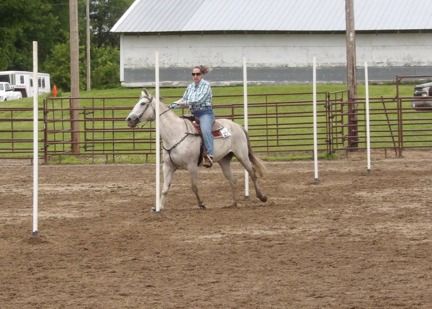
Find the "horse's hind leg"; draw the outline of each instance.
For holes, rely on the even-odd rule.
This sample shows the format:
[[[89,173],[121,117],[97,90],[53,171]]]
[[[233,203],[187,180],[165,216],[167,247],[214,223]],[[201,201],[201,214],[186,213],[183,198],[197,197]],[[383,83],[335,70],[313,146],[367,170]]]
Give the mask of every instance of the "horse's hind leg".
[[[231,164],[232,154],[225,156],[222,160],[218,161],[218,162],[222,170],[224,175],[227,179],[229,182],[231,188],[232,194],[233,202],[231,206],[237,206],[236,191],[236,181],[231,169],[230,162]]]
[[[191,180],[192,190],[195,194],[198,202],[198,207],[202,209],[204,209],[206,208],[199,195],[198,191],[197,182],[198,170],[197,166],[195,166],[191,168],[190,167],[189,171],[191,175]]]
[[[245,169],[247,170],[253,182],[257,198],[263,202],[267,202],[267,197],[262,191],[258,183],[258,178],[254,169],[253,165],[248,156],[236,156]]]

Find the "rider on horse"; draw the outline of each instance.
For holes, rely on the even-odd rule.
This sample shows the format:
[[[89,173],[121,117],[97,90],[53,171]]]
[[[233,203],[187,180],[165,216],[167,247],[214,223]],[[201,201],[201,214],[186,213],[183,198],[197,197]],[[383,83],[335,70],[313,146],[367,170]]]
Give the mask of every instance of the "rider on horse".
[[[212,129],[215,118],[212,106],[212,91],[209,82],[203,79],[203,75],[208,72],[208,67],[202,66],[195,66],[192,71],[193,83],[189,84],[182,98],[169,105],[169,108],[173,109],[182,106],[188,106],[194,116],[198,120],[203,138],[206,152],[203,157],[204,161],[203,165],[208,168],[212,166],[214,151]]]

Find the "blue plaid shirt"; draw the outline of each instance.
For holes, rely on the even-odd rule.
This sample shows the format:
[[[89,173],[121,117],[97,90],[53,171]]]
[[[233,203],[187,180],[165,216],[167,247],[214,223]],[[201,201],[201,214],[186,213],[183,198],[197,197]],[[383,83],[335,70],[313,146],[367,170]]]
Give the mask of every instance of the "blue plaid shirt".
[[[202,79],[198,85],[194,83],[189,84],[183,96],[183,100],[185,100],[189,106],[189,107],[193,113],[196,112],[211,109],[212,103],[212,93],[210,85],[208,81]]]

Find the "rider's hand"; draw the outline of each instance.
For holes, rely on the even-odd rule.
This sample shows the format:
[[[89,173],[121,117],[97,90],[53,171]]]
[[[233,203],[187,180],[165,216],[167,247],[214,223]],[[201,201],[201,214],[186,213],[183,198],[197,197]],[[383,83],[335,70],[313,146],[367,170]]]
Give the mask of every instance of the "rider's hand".
[[[184,107],[188,105],[188,102],[182,98],[178,100],[173,102],[173,103],[169,105],[173,107],[171,108],[175,108]]]
[[[168,105],[168,108],[171,109],[175,109],[178,105],[176,103],[172,103]]]

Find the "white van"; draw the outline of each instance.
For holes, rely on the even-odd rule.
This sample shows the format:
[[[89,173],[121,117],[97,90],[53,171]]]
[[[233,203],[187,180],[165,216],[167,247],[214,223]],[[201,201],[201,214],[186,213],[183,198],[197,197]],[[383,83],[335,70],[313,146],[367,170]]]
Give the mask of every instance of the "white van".
[[[22,93],[22,97],[32,97],[34,92],[33,81],[33,72],[23,71],[0,71],[0,82],[7,82],[13,87],[15,91],[19,91]],[[50,75],[47,73],[38,73],[38,83],[39,93],[51,93],[50,79]]]

